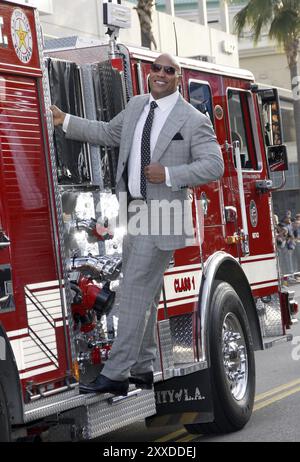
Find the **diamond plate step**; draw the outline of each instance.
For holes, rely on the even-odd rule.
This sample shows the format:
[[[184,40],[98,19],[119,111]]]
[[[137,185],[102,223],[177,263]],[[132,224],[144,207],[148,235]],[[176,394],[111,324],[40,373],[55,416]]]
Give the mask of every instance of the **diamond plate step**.
[[[129,390],[127,397],[115,397],[109,393],[101,394],[79,394],[78,388],[49,397],[24,405],[24,418],[26,423],[52,415],[60,413],[74,409],[81,408],[80,414],[91,416],[86,420],[87,428],[89,428],[89,419],[96,420],[101,417],[102,426],[110,414],[112,421],[119,415],[117,419],[120,427],[124,425],[124,418],[136,419],[151,415],[156,412],[154,394],[153,390],[143,390],[137,389],[132,385]],[[128,405],[131,409],[129,413]],[[91,430],[87,430],[89,435]],[[121,419],[119,413],[123,416]]]

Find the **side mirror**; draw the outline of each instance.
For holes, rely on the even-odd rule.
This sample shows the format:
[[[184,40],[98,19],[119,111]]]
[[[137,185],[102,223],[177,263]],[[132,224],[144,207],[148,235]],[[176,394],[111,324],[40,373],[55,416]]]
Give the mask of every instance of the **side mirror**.
[[[270,88],[262,89],[257,88],[253,91],[258,94],[258,99],[260,104],[262,120],[262,125],[264,130],[265,142],[266,146],[282,145],[283,141],[283,135],[281,115],[279,97],[278,90],[274,88]]]
[[[286,145],[281,144],[279,145],[268,146],[267,151],[268,163],[270,172],[273,172],[284,171],[288,170],[288,162]]]

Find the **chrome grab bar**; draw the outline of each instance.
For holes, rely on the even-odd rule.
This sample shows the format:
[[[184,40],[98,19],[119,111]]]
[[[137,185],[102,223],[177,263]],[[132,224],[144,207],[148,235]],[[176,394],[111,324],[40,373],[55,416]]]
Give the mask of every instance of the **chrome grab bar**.
[[[245,255],[249,254],[249,236],[247,218],[245,199],[243,180],[241,160],[240,145],[239,141],[235,141],[233,144],[233,153],[235,157],[236,163],[237,174],[240,202],[241,209],[242,225],[243,229],[241,231],[243,240],[241,241],[243,254]]]
[[[8,237],[4,232],[3,230],[0,230],[0,249],[2,248],[6,248],[10,246],[10,241]]]

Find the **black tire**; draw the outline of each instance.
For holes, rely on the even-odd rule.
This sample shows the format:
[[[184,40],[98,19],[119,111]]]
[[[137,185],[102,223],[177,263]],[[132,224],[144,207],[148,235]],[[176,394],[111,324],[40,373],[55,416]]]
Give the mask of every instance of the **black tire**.
[[[6,398],[3,387],[2,386],[0,382],[0,442],[7,442],[11,441],[11,430],[9,414]]]
[[[247,316],[241,301],[234,289],[228,283],[221,281],[215,281],[211,303],[211,313],[209,323],[209,344],[211,364],[210,373],[212,388],[212,397],[214,408],[214,422],[205,424],[189,424],[185,426],[188,432],[195,434],[216,434],[233,432],[242,429],[250,419],[253,408],[255,392],[255,362],[252,338]],[[231,375],[233,370],[241,370],[242,380],[234,382]],[[240,332],[241,339],[232,342],[231,332]],[[224,356],[225,348],[229,353],[231,346],[233,348],[229,358]],[[230,326],[236,326],[236,330],[230,330]],[[232,364],[237,364],[231,370]]]

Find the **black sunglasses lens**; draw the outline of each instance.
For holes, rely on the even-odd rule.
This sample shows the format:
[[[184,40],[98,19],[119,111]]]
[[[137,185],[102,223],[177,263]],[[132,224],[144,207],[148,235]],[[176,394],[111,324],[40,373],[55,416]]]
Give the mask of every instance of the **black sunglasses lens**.
[[[170,66],[164,66],[164,70],[166,74],[170,75],[174,75],[176,70],[175,69],[174,67]]]
[[[154,63],[151,64],[151,69],[153,72],[157,72],[161,71],[162,67],[162,65]]]
[[[151,70],[156,73],[161,71],[163,67],[165,73],[169,75],[174,75],[176,71],[176,69],[174,67],[170,66],[163,66],[159,64],[153,63],[151,65]]]

